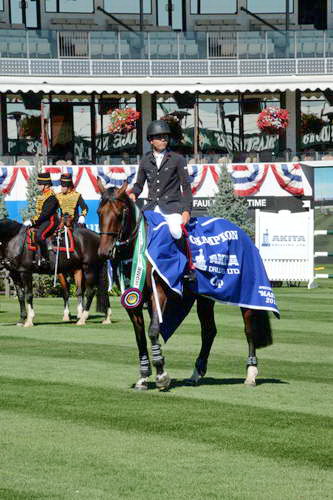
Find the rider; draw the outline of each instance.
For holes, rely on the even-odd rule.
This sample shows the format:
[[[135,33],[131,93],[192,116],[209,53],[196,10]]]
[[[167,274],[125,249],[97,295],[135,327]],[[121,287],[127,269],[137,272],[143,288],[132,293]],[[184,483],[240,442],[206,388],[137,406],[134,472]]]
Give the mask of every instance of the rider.
[[[54,192],[51,188],[52,184],[50,173],[48,172],[38,174],[37,182],[40,193],[37,197],[35,207],[35,214],[31,219],[24,222],[24,226],[31,226],[37,228],[36,239],[40,249],[41,258],[39,260],[39,265],[44,266],[49,264],[48,259],[48,251],[46,243],[46,239],[55,231],[58,225],[58,220],[57,213],[59,206],[58,201]]]
[[[85,218],[88,212],[88,207],[83,199],[82,195],[75,190],[72,178],[72,175],[68,173],[63,173],[60,178],[61,189],[61,193],[57,194],[57,198],[60,208],[62,217],[67,214],[73,218],[74,224],[85,225]],[[79,209],[82,212],[79,216]]]
[[[188,243],[183,228],[189,221],[193,200],[190,182],[186,169],[186,163],[184,157],[168,149],[171,132],[169,126],[165,120],[156,120],[151,122],[147,129],[147,139],[152,147],[152,151],[146,154],[140,163],[137,179],[129,198],[135,201],[142,191],[146,180],[148,184],[148,202],[143,210],[153,210],[161,214],[167,222],[170,232],[180,249],[186,256],[189,262],[188,269],[185,276],[188,280],[195,280],[195,275]]]

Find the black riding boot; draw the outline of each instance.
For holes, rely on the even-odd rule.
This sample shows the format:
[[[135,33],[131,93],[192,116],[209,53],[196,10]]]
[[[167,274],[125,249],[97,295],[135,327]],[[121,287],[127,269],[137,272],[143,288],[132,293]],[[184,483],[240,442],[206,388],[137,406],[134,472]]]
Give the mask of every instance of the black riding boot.
[[[49,262],[48,253],[47,242],[44,240],[39,240],[38,243],[39,249],[38,247],[37,254],[37,265],[38,263],[40,267],[49,267]]]
[[[183,233],[181,238],[177,240],[175,240],[178,248],[186,257],[187,261],[187,265],[184,276],[184,279],[190,282],[196,281],[196,276],[194,268],[192,264],[192,260],[188,241]]]

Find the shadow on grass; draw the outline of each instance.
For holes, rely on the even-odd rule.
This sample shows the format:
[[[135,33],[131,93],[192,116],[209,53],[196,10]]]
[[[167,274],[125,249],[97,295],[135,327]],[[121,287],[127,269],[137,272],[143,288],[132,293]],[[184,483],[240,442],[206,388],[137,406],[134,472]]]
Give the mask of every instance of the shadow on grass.
[[[222,385],[244,385],[245,378],[214,378],[208,377],[200,380],[197,384],[193,384],[190,379],[186,379],[180,380],[172,379],[170,386],[168,389],[160,391],[158,392],[167,392],[173,389],[180,387],[194,387],[208,385],[215,386]],[[269,378],[256,379],[256,386],[267,384],[289,384],[289,382],[279,379]],[[155,382],[148,382],[148,391],[153,389],[157,390]],[[135,389],[135,383],[130,386],[131,389]],[[137,392],[146,392],[146,390],[137,390]]]
[[[246,378],[218,378],[206,377],[199,380],[198,384],[193,384],[189,379],[177,380],[173,380],[172,383],[171,388],[190,386],[194,386],[211,385],[211,386],[216,385],[243,385]],[[256,381],[256,385],[273,384],[289,384],[289,382],[274,378],[258,378]]]

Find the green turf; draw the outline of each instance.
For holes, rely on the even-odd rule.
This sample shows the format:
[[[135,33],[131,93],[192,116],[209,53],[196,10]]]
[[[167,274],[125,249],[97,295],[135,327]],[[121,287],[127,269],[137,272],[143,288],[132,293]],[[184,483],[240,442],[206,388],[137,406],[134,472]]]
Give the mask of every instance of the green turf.
[[[113,325],[100,325],[101,316],[93,315],[85,328],[61,323],[61,299],[41,299],[36,301],[36,327],[28,329],[16,327],[17,305],[14,299],[0,299],[0,499],[146,499],[181,499],[272,500],[327,499],[332,497],[332,428],[333,280],[319,280],[319,287],[310,291],[303,287],[275,289],[282,315],[281,321],[273,319],[274,345],[259,352],[260,370],[257,388],[250,389],[243,386],[247,349],[238,308],[216,305],[216,314],[219,332],[211,357],[207,377],[199,387],[187,387],[184,380],[190,375],[200,344],[199,330],[195,314],[190,315],[183,326],[164,348],[169,372],[173,379],[172,389],[165,394],[154,389],[154,376],[148,393],[136,393],[131,387],[138,377],[137,352],[131,327],[117,299],[113,299]]]

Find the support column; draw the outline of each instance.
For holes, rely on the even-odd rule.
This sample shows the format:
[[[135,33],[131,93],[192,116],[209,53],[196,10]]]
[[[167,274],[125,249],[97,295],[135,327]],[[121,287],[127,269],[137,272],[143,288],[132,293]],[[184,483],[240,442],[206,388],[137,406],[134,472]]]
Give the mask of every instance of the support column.
[[[0,118],[0,157],[3,156],[4,152],[3,147],[3,134],[2,125],[2,121]],[[2,103],[2,99],[0,99],[0,116],[4,115],[3,114]]]
[[[142,113],[141,117],[142,123],[142,144],[143,154],[147,153],[151,148],[151,147],[146,138],[146,130],[149,124],[152,120],[152,97],[148,92],[144,92],[141,97]]]
[[[286,108],[289,112],[289,124],[286,131],[286,148],[291,150],[291,157],[289,160],[297,153],[297,143],[296,138],[297,128],[296,105],[296,92],[287,90],[285,93],[286,103]]]

